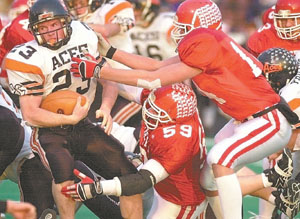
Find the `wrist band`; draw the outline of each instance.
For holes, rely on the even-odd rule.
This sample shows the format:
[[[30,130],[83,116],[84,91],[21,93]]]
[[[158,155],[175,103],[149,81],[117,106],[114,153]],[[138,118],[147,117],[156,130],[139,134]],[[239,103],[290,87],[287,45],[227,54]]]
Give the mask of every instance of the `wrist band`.
[[[112,59],[113,56],[116,51],[116,48],[115,48],[111,46],[108,51],[106,55],[107,58]]]
[[[101,69],[106,62],[106,59],[104,58],[102,58],[100,62],[95,66],[94,70],[94,74],[93,74],[95,78],[100,78]]]

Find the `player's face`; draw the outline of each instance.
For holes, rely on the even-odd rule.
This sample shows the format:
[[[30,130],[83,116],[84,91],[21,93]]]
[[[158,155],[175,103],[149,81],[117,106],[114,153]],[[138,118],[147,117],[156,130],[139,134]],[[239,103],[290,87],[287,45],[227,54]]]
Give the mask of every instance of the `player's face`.
[[[277,25],[282,28],[291,28],[296,26],[300,24],[300,18],[285,18],[281,19],[277,19]],[[289,33],[287,33],[288,37],[292,37],[292,36],[300,33],[300,29],[296,30],[295,30]],[[295,38],[299,40],[300,38],[299,36],[298,38]]]
[[[73,0],[74,7],[75,11],[78,16],[85,14],[89,13],[88,12],[88,0]]]
[[[38,31],[44,39],[44,41],[51,45],[53,45],[57,42],[65,38],[65,36],[64,32],[62,28],[63,26],[60,20],[58,19],[54,19],[52,20],[46,21],[39,24],[38,25]]]

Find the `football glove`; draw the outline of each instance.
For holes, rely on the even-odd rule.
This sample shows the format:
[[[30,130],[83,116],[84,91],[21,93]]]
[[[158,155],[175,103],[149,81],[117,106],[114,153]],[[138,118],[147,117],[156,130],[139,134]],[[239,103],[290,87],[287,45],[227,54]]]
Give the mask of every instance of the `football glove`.
[[[89,199],[91,199],[97,196],[97,195],[101,195],[103,191],[101,185],[101,184],[99,179],[94,180],[82,173],[76,169],[74,169],[74,173],[81,181],[75,184],[68,186],[63,187],[61,191],[65,196],[70,197],[74,200],[77,201],[85,201]]]
[[[94,77],[95,78],[100,78],[100,75],[101,69],[106,62],[106,59],[104,58],[103,57],[99,63],[95,62],[97,61],[91,60],[82,59],[75,57],[72,58],[73,63],[71,64],[71,68],[70,70],[76,78],[77,77],[81,77],[85,79]]]

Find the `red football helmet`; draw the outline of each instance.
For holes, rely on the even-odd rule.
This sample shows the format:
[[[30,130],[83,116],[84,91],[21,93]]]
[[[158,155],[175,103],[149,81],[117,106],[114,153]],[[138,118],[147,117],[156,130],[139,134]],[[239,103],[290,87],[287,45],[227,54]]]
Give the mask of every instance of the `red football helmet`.
[[[185,36],[194,29],[199,28],[205,28],[220,29],[222,25],[222,16],[220,11],[218,7],[215,3],[210,0],[186,0],[180,4],[177,10],[175,15],[173,24],[175,28],[172,31],[171,35],[177,44]]]
[[[278,0],[275,7],[274,18],[274,25],[276,30],[279,37],[283,39],[294,39],[300,36],[300,1],[298,0]]]
[[[179,82],[178,84],[175,84],[159,88],[151,92],[148,97],[144,102],[142,110],[142,114],[143,120],[148,129],[152,130],[158,127],[160,123],[165,124],[171,122],[181,123],[190,119],[194,114],[197,110],[197,101],[196,96],[192,89],[188,86]]]

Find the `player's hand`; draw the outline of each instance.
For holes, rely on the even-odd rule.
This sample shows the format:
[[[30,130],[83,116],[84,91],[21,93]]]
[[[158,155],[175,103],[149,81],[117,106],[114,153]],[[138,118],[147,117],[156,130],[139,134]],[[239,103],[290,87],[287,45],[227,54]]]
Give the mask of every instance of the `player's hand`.
[[[113,56],[116,51],[116,50],[117,49],[112,46],[111,45],[100,33],[96,34],[98,35],[99,49],[99,53],[100,51],[101,56],[108,57],[106,58],[112,59]]]
[[[105,133],[109,135],[111,134],[113,124],[113,120],[110,114],[110,111],[107,110],[102,107],[96,111],[96,118],[102,118],[101,127],[104,128]]]
[[[72,113],[72,117],[75,118],[72,120],[74,120],[73,124],[77,124],[80,120],[84,119],[88,114],[89,108],[89,102],[87,99],[85,105],[83,106],[81,106],[81,98],[83,98],[79,96],[77,99],[77,101]]]
[[[105,58],[102,58],[98,64],[96,61],[90,60],[82,59],[75,57],[72,58],[73,63],[71,64],[71,68],[70,70],[73,74],[75,77],[90,78],[94,77],[95,78],[100,78],[100,74],[102,66],[106,63],[106,62]]]
[[[283,150],[281,150],[279,151],[274,153],[268,156],[269,161],[275,160],[282,154]]]
[[[29,203],[21,202],[7,201],[7,213],[10,213],[14,218],[19,219],[25,219],[23,218],[30,219],[36,219],[37,217],[36,213],[36,209],[33,205]]]
[[[74,200],[77,201],[85,201],[89,199],[91,199],[97,196],[102,194],[102,188],[100,182],[98,179],[95,181],[89,177],[82,173],[76,169],[74,169],[74,173],[81,181],[78,183],[68,186],[63,187],[61,191],[65,196],[70,197]]]

